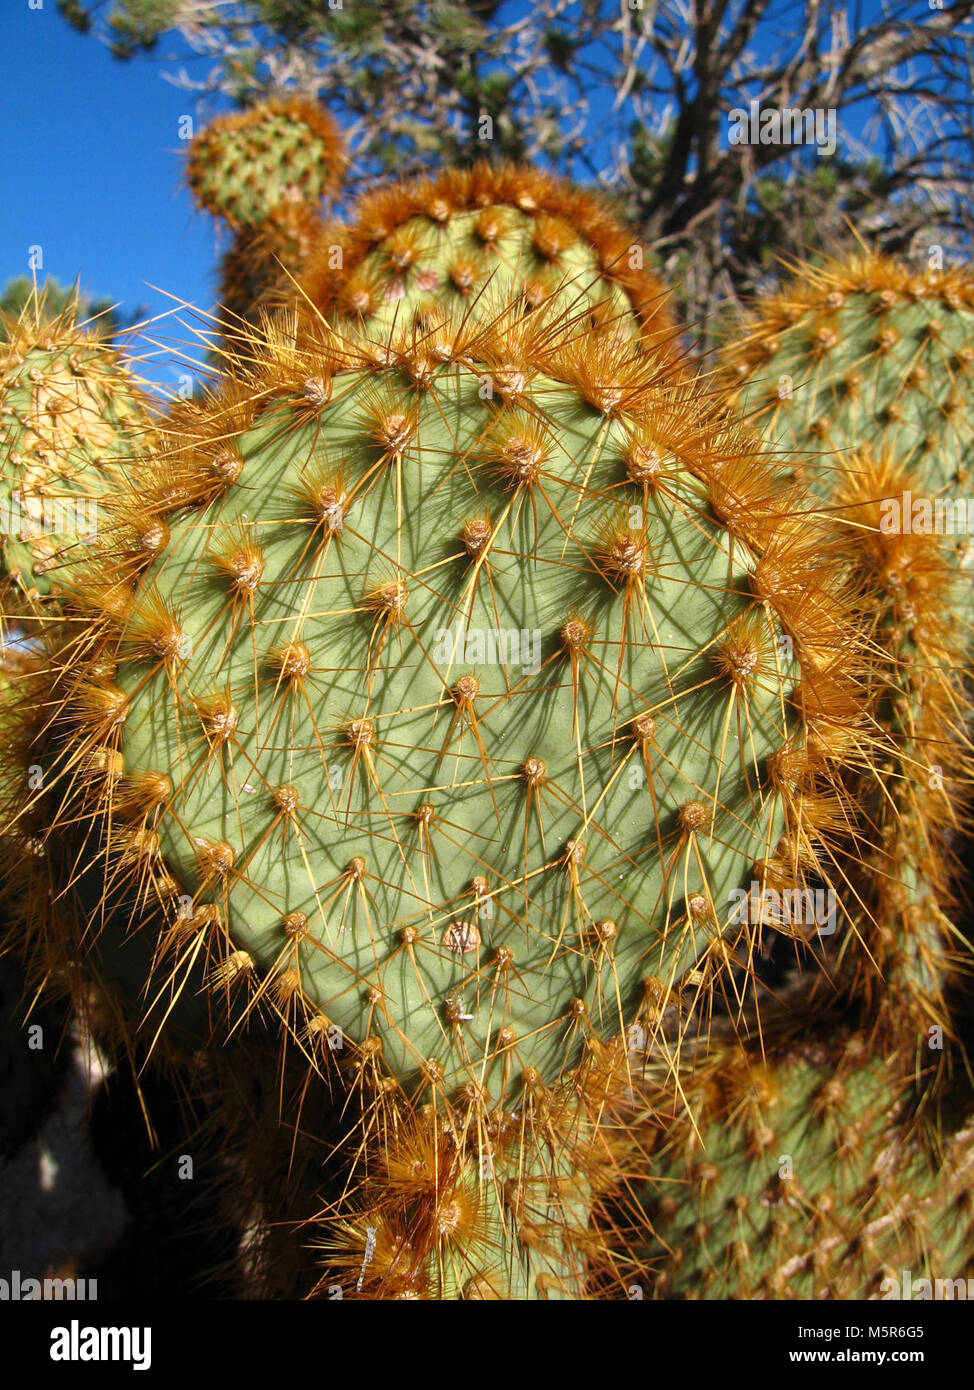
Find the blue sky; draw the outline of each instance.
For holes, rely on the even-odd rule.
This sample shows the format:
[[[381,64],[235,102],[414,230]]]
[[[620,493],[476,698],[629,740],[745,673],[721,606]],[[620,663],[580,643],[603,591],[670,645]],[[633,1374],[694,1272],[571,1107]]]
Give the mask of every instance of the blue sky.
[[[197,212],[181,181],[180,116],[194,113],[193,97],[162,79],[163,64],[152,56],[121,64],[94,37],[77,35],[56,11],[55,0],[43,0],[43,9],[29,10],[27,0],[4,0],[0,7],[0,41],[4,54],[5,122],[4,155],[5,187],[0,208],[0,285],[15,275],[29,275],[28,248],[39,244],[43,252],[43,274],[69,284],[80,274],[83,288],[119,302],[125,315],[145,304],[153,315],[169,312],[173,302],[149,284],[207,309],[213,302],[217,239],[214,223]],[[155,325],[159,336],[186,341],[187,331],[172,321]],[[159,362],[150,373],[157,381],[172,381],[175,375]]]

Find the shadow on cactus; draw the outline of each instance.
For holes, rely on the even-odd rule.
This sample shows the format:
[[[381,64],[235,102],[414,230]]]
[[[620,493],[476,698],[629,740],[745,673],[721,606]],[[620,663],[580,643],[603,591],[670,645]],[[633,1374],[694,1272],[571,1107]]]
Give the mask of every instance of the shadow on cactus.
[[[924,1087],[902,1072],[903,1058],[882,1059],[861,1033],[825,1028],[806,1017],[804,1029],[791,1025],[757,1047],[716,1046],[688,1072],[684,1104],[664,1132],[658,1128],[648,1164],[652,1179],[631,1187],[624,1240],[631,1255],[630,1296],[653,1298],[760,1299],[849,1299],[923,1297],[921,1281],[964,1279],[970,1270],[972,1163],[970,1118],[947,1136],[931,1135],[915,1113]]]

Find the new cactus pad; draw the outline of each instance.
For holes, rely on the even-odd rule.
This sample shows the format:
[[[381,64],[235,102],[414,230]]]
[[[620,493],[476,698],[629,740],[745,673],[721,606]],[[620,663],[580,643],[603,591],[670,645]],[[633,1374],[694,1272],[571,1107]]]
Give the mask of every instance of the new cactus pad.
[[[345,335],[361,334],[376,343],[393,336],[421,336],[447,314],[487,323],[516,300],[526,312],[544,304],[580,325],[594,324],[628,338],[642,335],[656,347],[675,346],[678,333],[666,304],[666,290],[644,267],[645,248],[612,215],[602,200],[528,166],[497,165],[482,161],[467,170],[454,170],[377,190],[358,201],[349,227],[328,230],[301,280],[302,301],[310,310],[338,321]]]

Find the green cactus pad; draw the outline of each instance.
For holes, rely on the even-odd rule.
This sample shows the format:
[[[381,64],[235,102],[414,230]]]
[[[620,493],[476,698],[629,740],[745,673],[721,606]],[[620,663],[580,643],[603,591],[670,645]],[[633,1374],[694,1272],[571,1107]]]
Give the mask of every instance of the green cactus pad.
[[[974,635],[974,604],[969,572],[972,551],[966,516],[974,458],[971,404],[974,314],[974,279],[965,271],[915,273],[885,258],[866,256],[821,267],[800,267],[791,286],[757,308],[748,333],[726,355],[732,374],[744,380],[738,398],[810,484],[847,538],[848,569],[874,611],[875,672],[872,681],[879,776],[859,796],[866,819],[862,863],[852,871],[859,881],[858,933],[867,949],[856,957],[856,986],[889,1021],[888,1038],[900,1047],[906,1029],[922,1043],[928,1024],[948,1025],[941,991],[962,942],[950,919],[957,908],[950,880],[956,871],[948,835],[962,825],[971,776],[970,697],[965,677]]]
[[[645,1216],[655,1235],[642,1252],[646,1297],[707,1299],[932,1298],[934,1287],[920,1281],[965,1279],[971,1272],[971,1198],[974,1194],[970,1128],[954,1133],[939,1157],[925,1149],[922,1128],[910,1119],[911,1093],[899,1081],[896,1063],[880,1061],[862,1038],[853,1037],[841,1047],[795,1043],[763,1064],[758,1056],[716,1050],[688,1087],[688,1110],[662,1142],[644,1196]]]
[[[286,1014],[296,997],[358,1044],[378,1048],[393,1076],[451,1088],[473,1080],[502,1092],[512,1067],[556,1080],[589,1033],[617,1038],[642,1009],[648,978],[657,1000],[721,967],[735,954],[732,893],[776,853],[790,802],[768,763],[785,748],[803,758],[806,732],[789,700],[801,674],[807,702],[817,669],[794,658],[819,642],[829,571],[815,559],[792,499],[762,500],[749,525],[763,536],[764,560],[741,534],[760,490],[762,462],[748,436],[724,429],[689,386],[659,387],[653,363],[620,355],[614,374],[630,378],[626,406],[603,406],[574,340],[506,400],[470,365],[468,344],[415,383],[413,358],[381,375],[314,359],[313,344],[269,354],[253,396],[260,415],[231,429],[240,391],[175,428],[175,454],[158,469],[158,507],[168,510],[168,541],[144,572],[129,614],[105,636],[98,661],[118,660],[117,693],[103,687],[88,699],[103,747],[107,730],[125,779],[100,804],[113,823],[130,787],[161,788],[138,853],[155,853],[191,902],[192,932],[224,932]],[[210,505],[187,510],[162,501],[198,484],[210,489]],[[713,508],[734,514],[735,541]]]
[[[2,604],[7,613],[35,611],[40,598],[63,586],[96,537],[99,526],[99,506],[110,492],[116,499],[123,489],[123,478],[136,453],[151,445],[152,421],[148,399],[117,352],[98,337],[97,327],[77,323],[77,302],[69,303],[58,315],[47,314],[43,295],[30,299],[18,321],[4,320],[0,401],[0,559],[7,595]]]
[[[190,148],[186,177],[198,205],[233,228],[256,227],[282,202],[294,201],[313,206],[339,187],[345,166],[344,142],[332,118],[316,104],[291,96],[263,102],[247,110],[215,120],[196,137]]]
[[[970,387],[974,376],[974,280],[966,270],[913,272],[892,260],[867,255],[821,267],[800,267],[792,284],[768,302],[759,302],[747,333],[727,353],[728,366],[743,382],[738,403],[752,413],[782,450],[801,453],[803,466],[818,493],[827,499],[833,490],[835,452],[869,447],[875,456],[888,455],[912,478],[917,495],[951,500],[970,491],[974,476],[974,414]]]
[[[421,336],[448,313],[484,323],[517,298],[527,311],[544,304],[583,325],[593,320],[624,336],[648,335],[656,345],[675,344],[678,333],[666,304],[666,289],[644,266],[645,250],[598,199],[531,167],[480,163],[468,170],[450,170],[432,179],[419,179],[370,194],[356,205],[349,229],[336,228],[323,238],[302,279],[303,292],[316,310],[337,318],[346,334],[361,332],[374,341],[384,341],[391,335]]]
[[[600,1124],[631,1095],[632,1073],[662,1046],[663,1018],[706,1019],[712,997],[751,970],[762,922],[739,911],[742,888],[801,889],[815,863],[823,795],[839,784],[832,749],[857,740],[860,647],[822,528],[797,495],[776,490],[759,442],[662,356],[594,331],[584,335],[513,305],[508,322],[442,325],[432,354],[340,343],[330,328],[291,340],[283,322],[272,327],[258,360],[206,400],[174,409],[142,495],[143,516],[124,520],[143,540],[133,589],[133,547],[102,548],[78,597],[77,626],[53,651],[23,718],[19,765],[39,764],[44,783],[19,801],[19,832],[47,850],[40,874],[57,895],[59,929],[89,972],[121,989],[149,1037],[227,1035],[264,1016],[314,1072],[338,1061],[364,1103],[348,1144],[374,1186],[352,1189],[327,1227],[333,1262],[345,1272],[381,1213],[385,1235],[368,1287],[414,1296],[571,1295],[584,1276],[585,1212],[610,1160]],[[411,1135],[451,1161],[430,1183],[403,1169]],[[821,923],[776,924],[807,943]]]

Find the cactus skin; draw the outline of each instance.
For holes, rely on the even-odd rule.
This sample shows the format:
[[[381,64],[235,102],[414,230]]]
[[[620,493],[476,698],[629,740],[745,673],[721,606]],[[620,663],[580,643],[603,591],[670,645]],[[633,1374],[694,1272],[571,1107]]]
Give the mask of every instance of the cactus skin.
[[[109,493],[117,500],[136,452],[151,445],[153,417],[147,396],[118,353],[97,337],[97,323],[90,329],[77,321],[77,301],[69,302],[57,315],[47,313],[43,292],[29,300],[17,321],[4,319],[0,400],[0,506],[3,510],[0,550],[4,626],[39,613],[45,600],[70,583],[71,573],[97,528],[99,505]]]
[[[725,1299],[852,1299],[896,1297],[903,1268],[911,1271],[917,1297],[921,1278],[961,1278],[970,1275],[974,1162],[969,1124],[948,1137],[938,1158],[914,1113],[918,1095],[902,1078],[902,1059],[880,1059],[861,1034],[823,1041],[803,1040],[795,1033],[761,1053],[734,1045],[715,1049],[687,1078],[687,1109],[658,1142],[650,1181],[641,1187],[640,1222],[655,1234],[636,1254],[633,1277],[650,1297]]]
[[[255,228],[264,223],[281,203],[291,201],[313,207],[340,187],[345,165],[344,140],[329,114],[313,103],[293,96],[265,101],[249,109],[211,122],[191,143],[186,171],[186,180],[199,206],[234,229]]]
[[[527,312],[543,304],[583,324],[590,320],[625,336],[641,335],[655,347],[676,346],[678,331],[667,308],[665,288],[643,267],[643,249],[598,198],[531,167],[481,162],[466,170],[448,170],[435,177],[417,179],[368,194],[354,207],[351,227],[329,229],[309,263],[300,287],[313,308],[338,323],[345,336],[364,334],[374,343],[391,337],[421,336],[447,314],[487,323],[518,296]]]
[[[793,498],[769,499],[750,528],[778,548],[772,564],[728,556],[726,530],[702,515],[708,501],[739,516],[763,464],[755,453],[726,490],[717,457],[748,446],[702,414],[687,428],[694,397],[676,387],[606,416],[586,399],[573,350],[549,359],[515,404],[488,403],[463,351],[416,387],[407,374],[335,369],[334,360],[283,348],[270,354],[252,394],[261,414],[228,430],[236,391],[179,423],[183,438],[157,472],[159,507],[180,488],[210,491],[207,511],[171,509],[165,544],[145,570],[131,610],[98,632],[98,652],[63,671],[83,691],[91,664],[118,663],[119,696],[100,683],[97,714],[65,709],[63,725],[90,741],[110,737],[125,770],[108,778],[113,802],[153,774],[172,782],[145,820],[169,869],[220,917],[229,913],[235,942],[283,976],[316,940],[301,982],[353,1037],[380,1033],[389,1069],[404,1078],[438,1057],[449,1074],[452,1043],[440,1010],[461,987],[503,995],[488,1012],[516,1029],[518,1062],[552,1072],[574,988],[611,1016],[619,1006],[603,996],[611,958],[621,979],[666,935],[660,962],[670,982],[711,953],[707,910],[675,926],[686,899],[700,893],[720,915],[743,870],[772,853],[785,827],[784,794],[764,765],[785,746],[801,755],[804,730],[784,705],[799,668],[774,651],[781,617],[814,645],[822,640],[807,619],[822,582],[792,520]],[[486,659],[486,634],[538,628],[539,671]],[[533,939],[489,970],[481,934],[497,949],[530,909]],[[662,455],[665,483],[643,488],[624,479],[644,467],[648,426]],[[645,801],[631,795],[622,773],[645,757],[655,767]],[[726,732],[745,703],[752,733],[742,754]],[[382,922],[393,948],[380,968],[370,940]],[[529,969],[548,976],[537,993],[516,987],[514,976]],[[626,915],[634,924],[616,940],[596,924]],[[314,851],[316,890],[294,876]],[[465,657],[455,651],[458,616],[472,633]],[[179,707],[152,717],[166,691],[179,693]],[[482,1022],[462,1033],[493,1052]],[[644,523],[613,516],[618,503],[642,512]],[[672,858],[680,879],[663,886],[663,866]],[[107,813],[107,789],[83,792]],[[270,732],[283,717],[288,737],[277,747]],[[340,451],[344,477],[324,472]],[[393,1018],[381,1004],[387,994],[399,1001]],[[197,750],[184,771],[179,749]],[[692,714],[668,714],[684,699]],[[766,805],[749,806],[760,785]]]
[[[830,501],[836,476],[834,454],[868,446],[875,458],[891,457],[912,480],[915,494],[937,499],[970,493],[974,480],[974,413],[971,390],[974,363],[974,277],[965,269],[917,274],[891,259],[865,254],[853,260],[798,268],[793,283],[772,299],[758,304],[748,330],[726,354],[727,369],[742,382],[737,400],[783,450],[801,455],[800,470],[819,496]]]
[[[881,1043],[903,1049],[910,1033],[924,1053],[930,1026],[952,1030],[943,988],[966,951],[963,939],[953,924],[960,907],[954,887],[958,867],[951,841],[964,825],[971,784],[970,703],[964,680],[968,638],[955,616],[963,605],[964,576],[957,571],[951,539],[935,535],[886,532],[881,523],[885,499],[898,497],[911,488],[912,472],[888,456],[876,459],[867,448],[845,457],[836,478],[833,506],[849,536],[850,569],[869,596],[875,617],[871,641],[884,658],[874,677],[874,718],[887,737],[876,752],[877,793],[859,798],[867,819],[861,863],[856,874],[863,908],[857,924],[869,957],[857,951],[852,992],[867,1001]]]
[[[215,121],[192,142],[186,178],[200,207],[226,222],[233,233],[233,242],[221,259],[219,279],[219,319],[228,343],[249,325],[257,325],[262,312],[294,298],[294,277],[303,273],[324,230],[319,211],[320,200],[336,194],[347,166],[342,136],[329,114],[310,102],[291,98],[262,103],[244,112]]]

